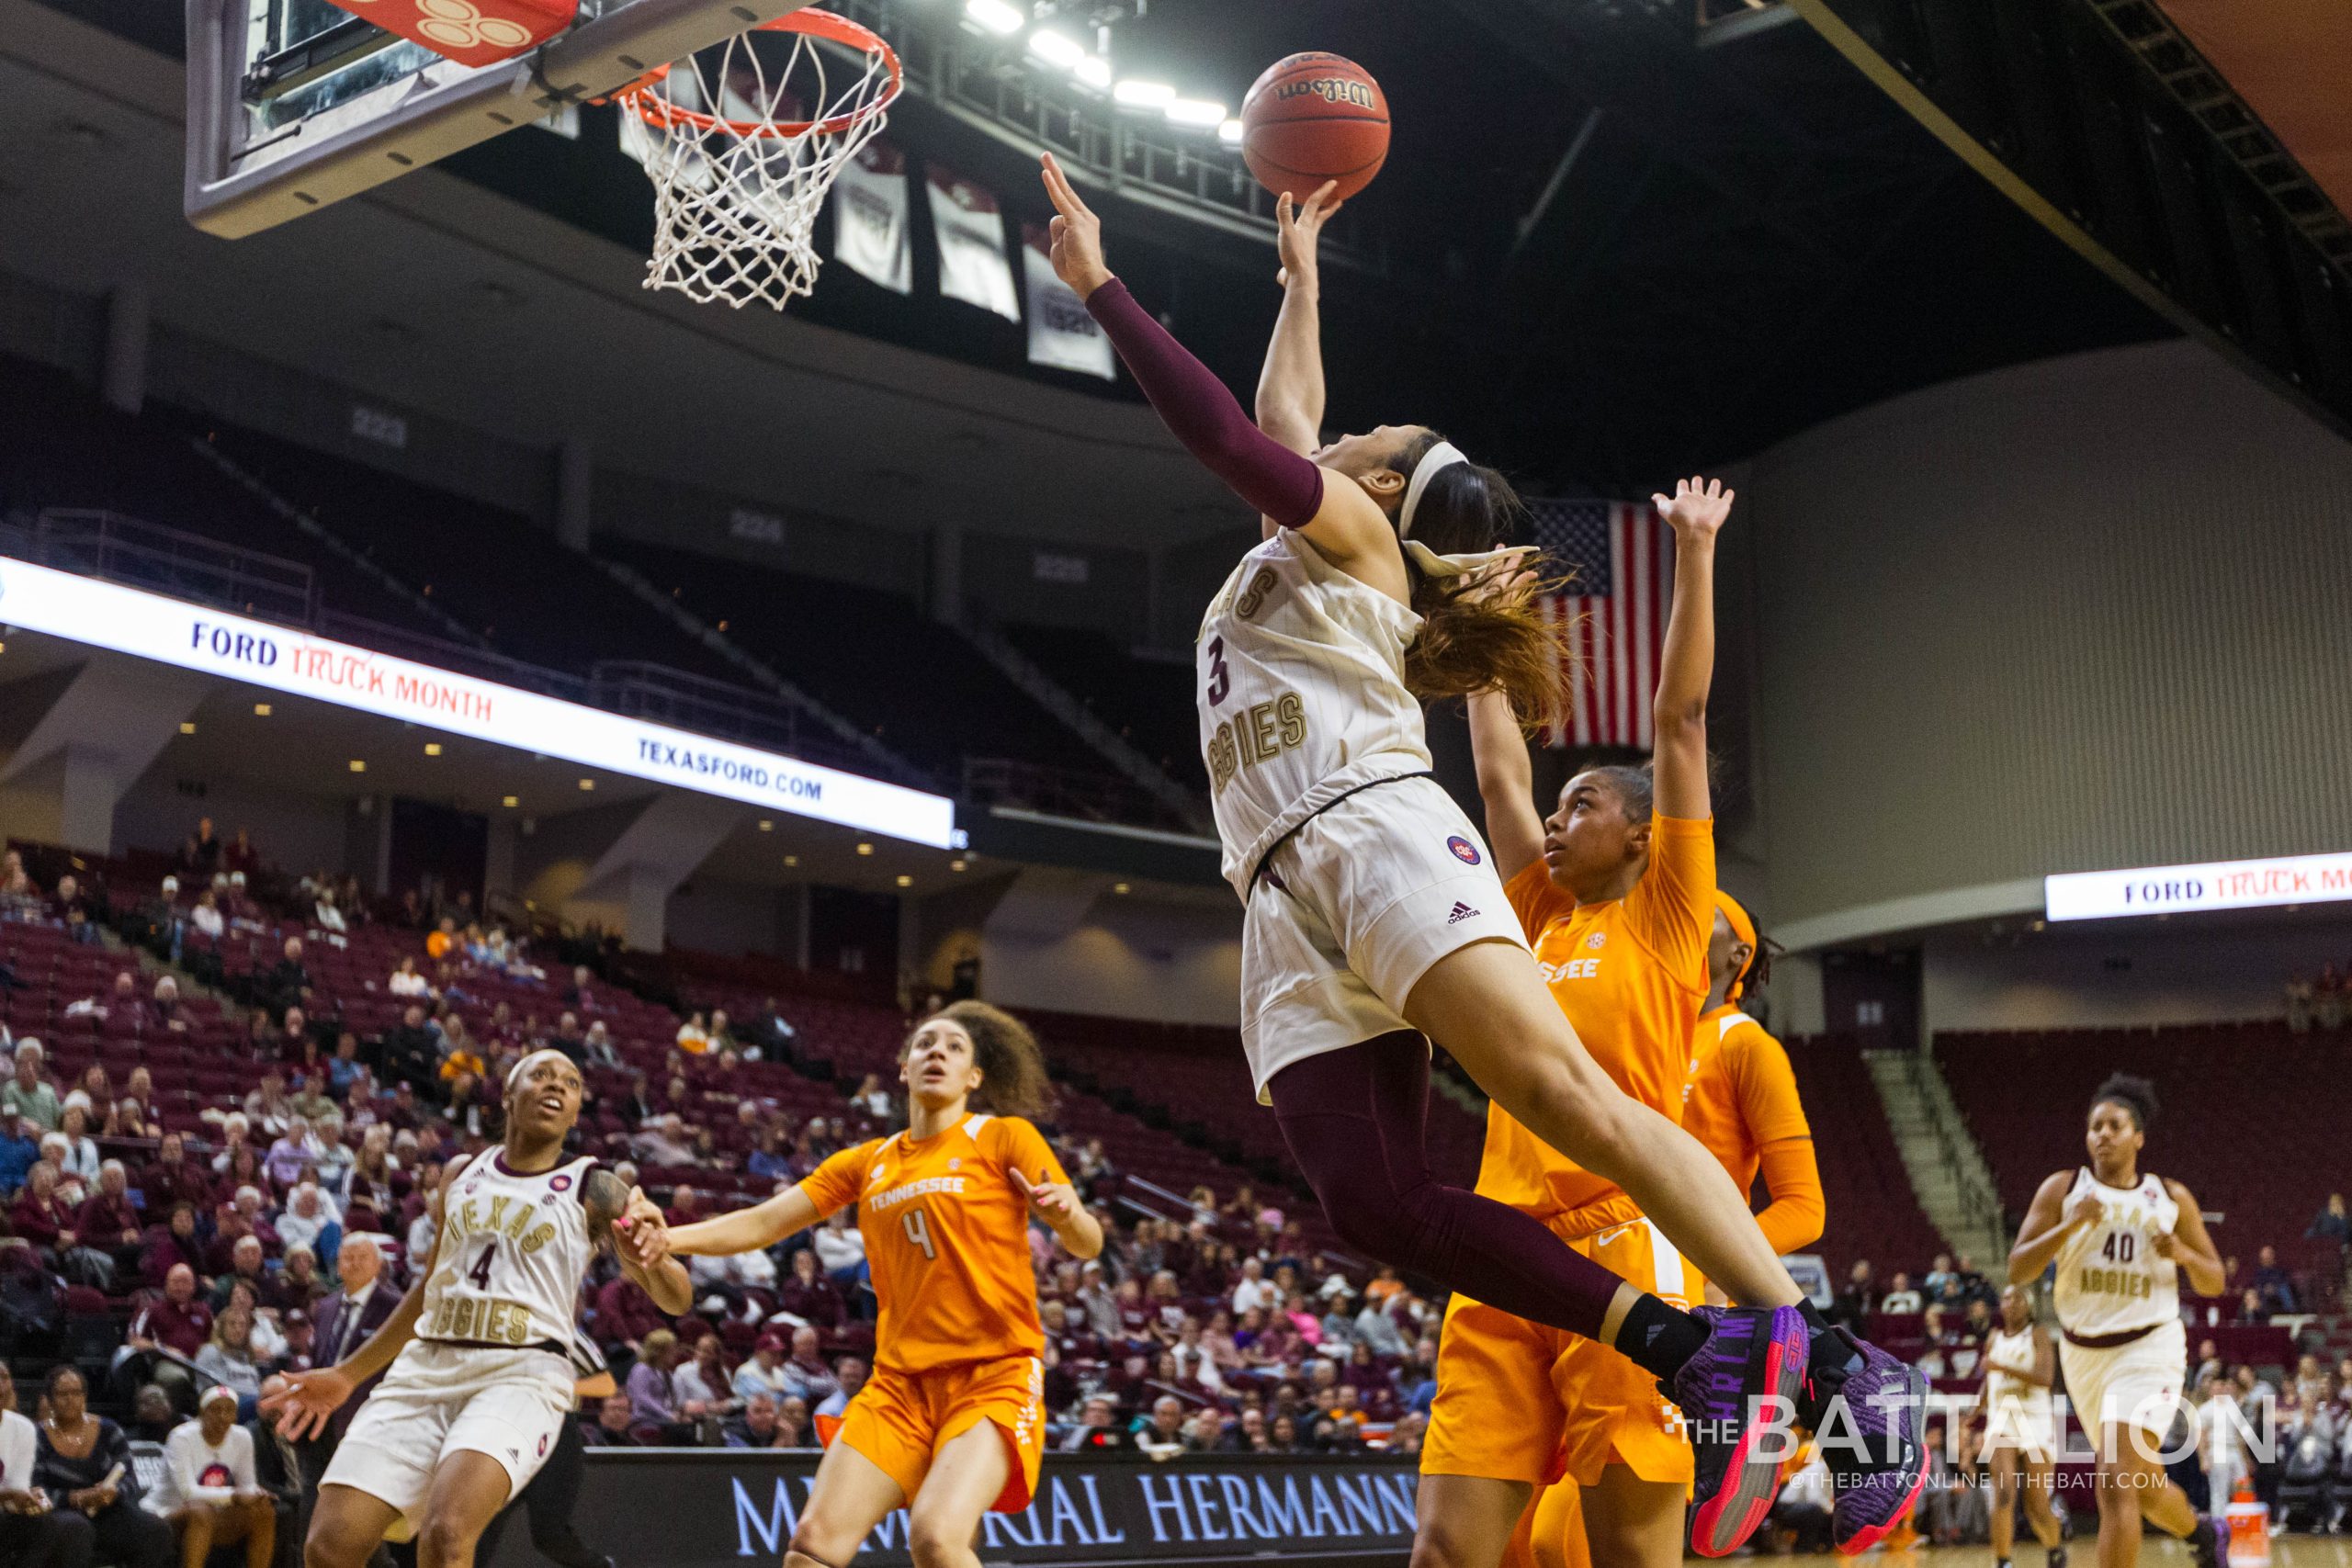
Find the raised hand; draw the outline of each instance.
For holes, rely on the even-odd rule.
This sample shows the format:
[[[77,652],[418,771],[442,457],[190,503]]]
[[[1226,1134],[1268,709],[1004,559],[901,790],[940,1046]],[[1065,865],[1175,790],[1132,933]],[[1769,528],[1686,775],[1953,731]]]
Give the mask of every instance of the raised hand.
[[[631,1188],[627,1209],[613,1224],[613,1243],[623,1257],[641,1269],[651,1269],[671,1253],[670,1239],[665,1215],[639,1188]]]
[[[322,1432],[332,1416],[350,1398],[355,1389],[350,1379],[331,1367],[286,1374],[285,1387],[260,1399],[261,1414],[275,1418],[279,1433],[292,1441]]]
[[[2102,1216],[2104,1206],[2096,1193],[2086,1190],[2078,1194],[2064,1209],[2064,1222],[2072,1227],[2095,1223]]]
[[[1724,488],[1721,481],[1695,477],[1679,481],[1674,497],[1653,493],[1653,503],[1662,517],[1675,529],[1679,536],[1713,537],[1726,520],[1736,493]]]
[[[1276,209],[1280,265],[1276,280],[1283,286],[1299,285],[1311,288],[1317,282],[1317,254],[1319,233],[1326,221],[1344,204],[1334,197],[1338,182],[1329,180],[1301,205],[1295,205],[1287,190],[1277,198]]]
[[[1027,1201],[1033,1212],[1051,1228],[1057,1229],[1081,1212],[1082,1207],[1073,1185],[1040,1179],[1033,1183],[1017,1167],[1008,1170],[1012,1183]]]
[[[1083,299],[1113,276],[1102,255],[1100,220],[1081,199],[1050,152],[1042,157],[1042,179],[1057,213],[1049,225],[1049,256],[1057,276]]]

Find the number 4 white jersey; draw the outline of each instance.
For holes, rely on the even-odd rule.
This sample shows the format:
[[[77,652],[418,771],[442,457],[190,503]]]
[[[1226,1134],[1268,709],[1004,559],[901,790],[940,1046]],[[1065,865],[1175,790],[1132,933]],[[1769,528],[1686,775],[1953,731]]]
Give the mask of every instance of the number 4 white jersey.
[[[445,1192],[437,1258],[426,1288],[416,1334],[423,1339],[510,1347],[548,1345],[564,1354],[575,1337],[575,1302],[594,1255],[581,1190],[595,1160],[582,1157],[537,1174],[518,1173],[506,1165],[503,1145],[489,1149],[470,1162]]]
[[[2081,1169],[2063,1205],[2070,1208],[2086,1191],[2098,1198],[2102,1213],[2096,1221],[2070,1236],[2055,1258],[2054,1303],[2059,1322],[2072,1337],[2090,1337],[2147,1328],[2179,1320],[2177,1265],[2155,1252],[2154,1238],[2174,1232],[2179,1209],[2158,1176],[2144,1174],[2135,1187],[2121,1190],[2103,1185],[2087,1168]]]

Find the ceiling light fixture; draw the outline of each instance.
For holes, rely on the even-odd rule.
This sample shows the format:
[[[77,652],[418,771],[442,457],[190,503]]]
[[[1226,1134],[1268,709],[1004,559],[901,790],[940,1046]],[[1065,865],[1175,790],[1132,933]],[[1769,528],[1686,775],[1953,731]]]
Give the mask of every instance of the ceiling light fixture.
[[[437,757],[443,754],[443,746],[437,742],[426,742],[424,748],[424,754],[429,757]]]
[[[896,885],[900,887],[908,887],[912,885],[913,879],[910,874],[899,874],[895,879]]]
[[[1077,62],[1073,73],[1080,84],[1098,90],[1107,90],[1112,84],[1113,74],[1109,62],[1098,56],[1089,55]]]
[[[858,842],[855,847],[855,852],[861,856],[871,856],[875,852],[875,846],[870,842]]]
[[[1001,36],[1007,36],[1019,31],[1027,23],[1026,9],[1007,3],[1003,0],[966,0],[965,16],[987,31]]]
[[[1030,52],[1045,62],[1065,70],[1074,69],[1088,55],[1083,46],[1062,34],[1041,28],[1029,37],[1028,45]]]
[[[197,725],[192,721],[183,721],[179,726],[179,733],[184,736],[191,736],[197,734]]]
[[[348,763],[348,771],[354,773],[364,773],[367,768],[367,764],[364,760],[353,759]]]
[[[1118,82],[1113,89],[1114,100],[1123,106],[1138,109],[1161,109],[1176,98],[1176,89],[1169,84],[1126,78]]]
[[[507,795],[503,797],[502,804],[505,808],[514,808],[519,805],[519,796],[513,795]]]
[[[1245,127],[1240,119],[1228,118],[1217,127],[1218,141],[1229,145],[1239,145],[1243,139]]]
[[[595,786],[595,781],[592,778],[583,777],[578,781],[578,786],[581,791],[585,792],[593,791]]]
[[[1227,117],[1227,107],[1221,103],[1205,100],[1175,99],[1165,106],[1164,113],[1170,123],[1195,128],[1207,129],[1218,127]]]
[[[271,716],[273,711],[272,705],[266,702],[254,704],[253,712],[256,716],[266,717]]]

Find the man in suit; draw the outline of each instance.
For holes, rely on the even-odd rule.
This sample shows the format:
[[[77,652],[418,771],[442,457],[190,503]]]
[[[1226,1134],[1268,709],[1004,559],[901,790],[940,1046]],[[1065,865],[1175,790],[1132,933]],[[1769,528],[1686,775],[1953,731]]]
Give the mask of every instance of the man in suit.
[[[358,1232],[343,1238],[336,1267],[339,1289],[314,1303],[311,1359],[315,1366],[333,1366],[362,1345],[394,1314],[404,1292],[383,1276],[383,1257],[377,1235]],[[305,1470],[315,1486],[350,1420],[377,1381],[372,1379],[359,1386],[322,1432],[299,1445]]]

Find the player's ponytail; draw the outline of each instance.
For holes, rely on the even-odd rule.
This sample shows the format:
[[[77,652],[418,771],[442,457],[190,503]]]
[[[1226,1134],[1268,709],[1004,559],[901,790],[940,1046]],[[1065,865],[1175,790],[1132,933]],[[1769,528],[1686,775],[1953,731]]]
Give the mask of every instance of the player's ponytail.
[[[1423,627],[1406,655],[1405,676],[1408,690],[1426,702],[1497,690],[1508,696],[1522,725],[1535,728],[1556,719],[1572,658],[1564,640],[1566,623],[1545,618],[1539,600],[1559,584],[1532,580],[1509,592],[1480,592],[1477,585],[1428,577],[1407,557],[1413,610],[1423,617]],[[1483,551],[1525,534],[1525,508],[1509,481],[1496,469],[1461,460],[1428,475],[1412,507],[1410,537],[1442,556]],[[1396,463],[1408,476],[1443,438],[1427,430],[1406,446]]]
[[[1041,1046],[1028,1027],[1005,1011],[975,999],[954,1002],[933,1016],[955,1022],[968,1034],[974,1044],[974,1061],[982,1073],[982,1083],[972,1098],[974,1104],[992,1113],[1035,1119],[1050,1115],[1057,1100]]]
[[[2160,1109],[2153,1081],[2145,1077],[2118,1072],[2106,1079],[2093,1095],[2092,1106],[2112,1102],[2132,1115],[2137,1130],[2146,1133]]]

